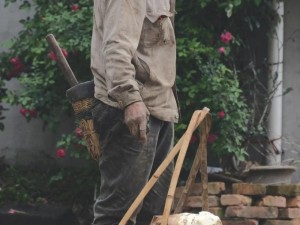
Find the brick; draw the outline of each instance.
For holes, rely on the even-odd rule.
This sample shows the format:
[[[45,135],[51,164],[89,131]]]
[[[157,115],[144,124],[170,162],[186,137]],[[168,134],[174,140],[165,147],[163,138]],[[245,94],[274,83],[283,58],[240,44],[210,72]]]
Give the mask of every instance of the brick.
[[[209,182],[208,185],[208,194],[211,195],[217,195],[225,191],[225,183],[223,182]],[[191,191],[191,196],[200,196],[202,192],[202,184],[200,183],[195,183]],[[177,189],[176,187],[175,198],[180,198],[182,194],[183,188],[185,187],[178,187]]]
[[[268,196],[263,197],[259,205],[260,206],[271,206],[285,208],[286,206],[286,198],[281,196],[272,196],[268,195]]]
[[[225,219],[220,220],[222,221],[222,225],[259,225],[259,222],[257,220],[249,219],[233,219],[231,220]]]
[[[260,196],[265,195],[266,191],[266,185],[262,184],[258,184],[242,183],[236,183],[232,185],[233,193],[233,194],[250,195],[258,195]]]
[[[188,196],[186,207],[191,208],[201,208],[202,206],[202,198],[199,196],[190,196],[189,198]],[[220,205],[220,201],[219,197],[215,196],[208,196],[208,203],[209,207],[216,207]]]
[[[292,208],[300,208],[300,196],[295,196],[297,197],[289,198],[287,200],[287,207]]]
[[[261,225],[300,225],[300,221],[299,219],[296,219],[292,220],[265,220],[264,223],[263,221]]]
[[[285,208],[283,209],[279,209],[279,214],[278,218],[287,219],[300,219],[300,208]]]
[[[240,205],[251,205],[252,201],[252,199],[250,197],[238,194],[225,194],[227,195],[222,195],[220,199],[221,205],[225,206]]]
[[[220,207],[209,207],[208,211],[217,216],[221,218],[225,217],[224,216],[225,211],[224,208]]]
[[[249,206],[228,206],[225,211],[225,217],[230,217],[247,218],[266,219],[278,218],[278,208],[276,207],[267,207]]]
[[[286,185],[283,184],[279,185],[268,185],[267,188],[267,192],[265,192],[269,195],[276,195],[276,196],[280,195],[288,197],[292,197],[299,196],[300,194],[300,184],[294,184]]]

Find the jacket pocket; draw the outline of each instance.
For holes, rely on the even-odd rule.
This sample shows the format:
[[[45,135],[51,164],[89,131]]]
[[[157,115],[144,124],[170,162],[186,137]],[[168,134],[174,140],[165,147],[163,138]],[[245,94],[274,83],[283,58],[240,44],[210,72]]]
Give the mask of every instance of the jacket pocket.
[[[147,17],[144,20],[141,36],[140,41],[141,48],[142,47],[148,48],[160,45],[170,44],[174,44],[175,42],[175,38],[174,31],[171,20],[168,16],[160,16],[159,19],[152,23]]]

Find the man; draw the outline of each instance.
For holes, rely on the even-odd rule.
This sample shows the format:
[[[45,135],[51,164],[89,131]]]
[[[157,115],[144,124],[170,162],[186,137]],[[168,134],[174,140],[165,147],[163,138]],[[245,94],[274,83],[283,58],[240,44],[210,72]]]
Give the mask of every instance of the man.
[[[147,181],[167,155],[172,146],[174,129],[172,124],[178,120],[178,113],[175,95],[172,90],[175,80],[175,73],[176,49],[174,31],[171,19],[174,15],[172,0],[94,0],[94,22],[91,53],[91,68],[94,76],[95,88],[95,97],[99,100],[93,111],[93,117],[96,129],[100,136],[102,155],[99,162],[101,181],[100,193],[94,207],[94,225],[106,225],[118,224]],[[138,211],[130,220],[129,224],[150,224],[153,215],[162,213],[173,168],[171,164],[144,200]]]

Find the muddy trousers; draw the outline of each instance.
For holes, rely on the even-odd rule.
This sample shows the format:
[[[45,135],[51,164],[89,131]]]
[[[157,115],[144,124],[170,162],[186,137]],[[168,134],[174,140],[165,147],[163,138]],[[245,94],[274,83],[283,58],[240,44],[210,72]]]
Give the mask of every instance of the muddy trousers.
[[[109,106],[100,101],[95,107],[93,111],[93,116],[96,129],[100,136],[100,141],[102,149],[102,155],[99,161],[101,180],[100,193],[94,205],[94,218],[93,225],[117,225],[148,180],[158,167],[167,155],[173,144],[174,128],[173,123],[162,121],[150,116],[149,125],[149,131],[147,135],[147,143],[144,145],[136,138],[132,136],[123,121],[123,111]],[[166,170],[144,200],[137,211],[127,224],[149,225],[154,215],[161,215],[163,210],[173,170],[173,163]]]

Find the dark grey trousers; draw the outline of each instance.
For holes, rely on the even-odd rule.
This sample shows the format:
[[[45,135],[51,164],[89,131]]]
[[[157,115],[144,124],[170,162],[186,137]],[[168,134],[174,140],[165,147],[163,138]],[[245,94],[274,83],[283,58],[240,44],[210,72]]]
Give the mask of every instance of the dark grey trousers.
[[[162,121],[150,116],[149,125],[149,131],[147,135],[148,142],[144,145],[135,137],[130,134],[128,128],[123,122],[123,111],[109,106],[99,101],[93,110],[93,116],[96,129],[100,136],[100,141],[102,149],[102,155],[99,162],[101,181],[100,193],[94,205],[94,225],[113,225],[118,224],[128,209],[148,180],[158,167],[167,155],[173,144],[174,128],[173,123]],[[153,188],[146,197],[139,209],[127,224],[149,225],[153,216],[162,214],[163,209],[173,170],[173,164],[171,164],[163,174]]]

